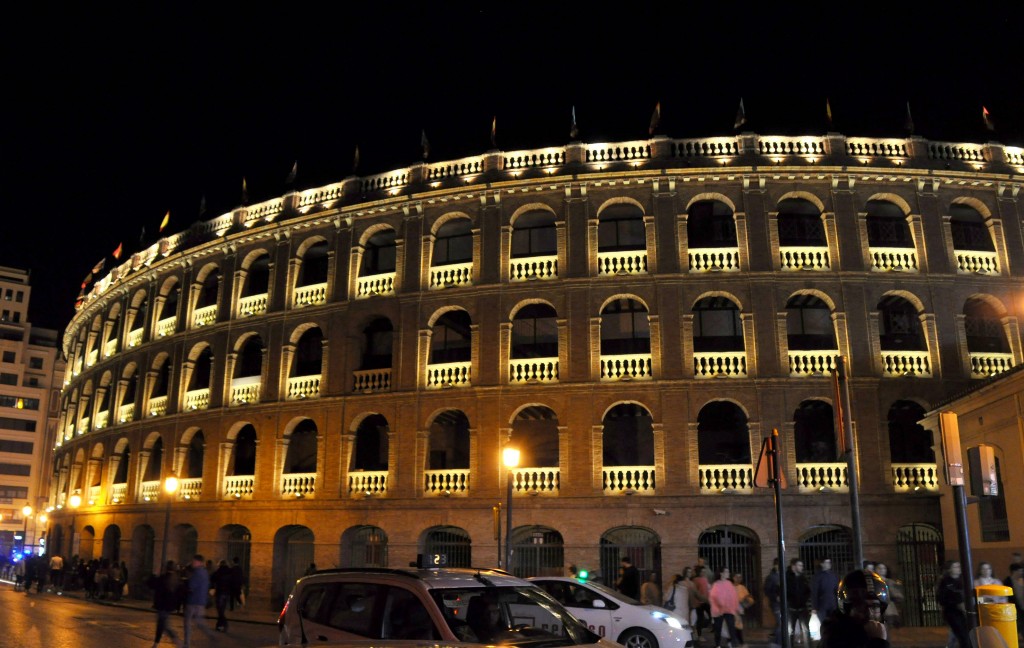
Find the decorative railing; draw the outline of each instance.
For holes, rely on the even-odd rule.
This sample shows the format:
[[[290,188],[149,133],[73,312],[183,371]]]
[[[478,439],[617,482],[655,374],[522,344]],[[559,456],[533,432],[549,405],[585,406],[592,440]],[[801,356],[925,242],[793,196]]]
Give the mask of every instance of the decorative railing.
[[[435,389],[453,387],[467,387],[471,385],[471,361],[466,361],[458,362],[431,364],[427,364],[427,389]]]
[[[885,247],[877,247],[871,246],[869,252],[872,262],[872,271],[895,271],[918,272],[918,265],[915,248],[909,247],[899,247],[895,248]]]
[[[240,298],[238,304],[238,311],[241,316],[249,316],[262,314],[267,311],[268,296],[267,292]]]
[[[91,430],[90,423],[90,417],[82,417],[79,422],[78,431],[77,429],[78,434],[83,434]]]
[[[91,367],[95,365],[98,360],[99,356],[99,349],[94,349],[89,352],[86,363],[86,366]]]
[[[558,382],[559,374],[559,359],[555,357],[544,358],[510,359],[509,382],[513,384],[552,383]]]
[[[361,276],[357,279],[356,292],[356,298],[366,298],[381,295],[393,295],[395,291],[395,284],[396,272],[390,272],[372,275]]]
[[[303,286],[299,286],[294,289],[293,298],[293,306],[297,308],[305,306],[313,306],[326,303],[328,284],[325,282]]]
[[[409,173],[408,169],[399,169],[371,176],[363,177],[361,185],[361,192],[366,193],[386,189],[396,189],[409,183]]]
[[[152,481],[145,481],[141,483],[139,497],[140,502],[154,502],[158,500],[160,493],[161,482],[157,479]]]
[[[652,158],[650,141],[638,141],[609,144],[586,144],[586,162],[591,163],[628,161],[638,161]]]
[[[745,351],[733,351],[729,352],[694,352],[694,376],[699,379],[712,378],[742,378],[747,377],[747,357]]]
[[[105,410],[96,413],[94,424],[94,429],[103,429],[107,427],[109,423],[109,411]]]
[[[716,493],[751,493],[753,489],[753,468],[751,464],[722,464],[698,465],[698,477],[700,492],[705,494]]]
[[[175,334],[177,321],[176,320],[176,316],[172,316],[167,318],[162,319],[157,322],[157,335],[161,337],[168,337]]]
[[[827,247],[821,246],[780,246],[780,257],[782,270],[787,271],[806,270],[825,271],[830,269],[829,252]]]
[[[823,156],[829,153],[825,139],[820,137],[798,136],[794,137],[780,136],[760,136],[757,141],[758,151],[761,155],[772,156],[786,156],[790,155],[809,156]]]
[[[688,250],[689,272],[715,272],[719,271],[736,272],[740,271],[739,256],[739,250],[736,246],[726,248],[692,248]]]
[[[825,462],[796,463],[797,482],[800,492],[848,492],[847,469],[847,463]]]
[[[953,250],[957,261],[957,271],[961,274],[972,274],[995,275],[999,275],[998,257],[996,252],[992,251],[964,250]]]
[[[512,258],[510,262],[509,279],[513,282],[536,280],[549,280],[558,278],[557,255],[547,255],[516,258]]]
[[[890,377],[930,377],[932,373],[930,365],[930,355],[928,351],[888,351],[882,350],[883,375]]]
[[[193,314],[193,325],[197,327],[210,325],[216,322],[216,318],[217,304],[213,304],[196,309]]]
[[[125,423],[133,421],[135,417],[135,403],[130,403],[119,406],[118,411],[118,418],[120,423]],[[151,400],[151,406],[152,404],[152,398]]]
[[[1013,357],[1011,353],[970,352],[971,372],[971,378],[986,378],[1009,370],[1013,365]]]
[[[98,485],[88,487],[87,492],[87,503],[90,505],[95,505],[99,498],[101,490],[102,488]]]
[[[508,170],[515,169],[561,165],[565,163],[566,159],[564,148],[551,147],[546,149],[510,152],[504,154],[504,163],[503,168]]]
[[[185,392],[184,406],[186,410],[204,410],[209,407],[210,397],[210,388],[203,388]]]
[[[311,496],[315,493],[316,477],[316,472],[312,473],[291,473],[281,474],[280,491],[282,496],[307,497]]]
[[[425,470],[424,475],[424,494],[447,495],[464,495],[468,493],[470,476],[468,469],[444,469],[440,470]]]
[[[426,165],[424,172],[425,179],[429,181],[434,181],[449,177],[473,174],[480,174],[483,170],[483,156],[479,155],[450,161],[445,161],[433,163]]]
[[[309,398],[317,398],[320,394],[321,373],[313,375],[299,376],[288,378],[287,385],[287,400],[299,400]]]
[[[952,160],[970,162],[985,162],[984,151],[983,145],[978,144],[935,142],[928,142],[928,158],[939,160]]]
[[[116,483],[111,485],[110,490],[110,499],[111,503],[116,504],[124,503],[127,496],[127,483]]]
[[[141,327],[136,329],[132,330],[128,333],[127,342],[129,347],[134,347],[138,346],[142,343],[143,339],[143,333],[144,331]]]
[[[638,354],[604,355],[600,357],[601,381],[634,380],[648,380],[653,379],[652,366],[652,355],[648,353]]]
[[[168,398],[165,394],[164,396],[151,397],[149,400],[149,416],[153,417],[167,414],[168,402]]]
[[[603,488],[604,494],[621,494],[630,495],[638,493],[647,494],[655,494],[655,466],[606,466],[602,469]]]
[[[677,140],[672,141],[672,157],[677,158],[723,157],[739,155],[741,151],[740,142],[734,137],[714,137],[710,138]]]
[[[247,227],[256,224],[256,221],[263,220],[270,222],[281,212],[283,206],[283,202],[282,198],[278,197],[263,202],[246,207],[246,215],[245,222]]]
[[[261,376],[248,376],[246,377],[234,378],[231,383],[230,402],[231,405],[239,405],[259,402],[261,389]]]
[[[607,252],[598,252],[598,275],[629,275],[644,274],[648,273],[647,252],[645,248],[644,250],[634,250]]]
[[[836,368],[836,360],[839,355],[839,350],[801,350],[789,349],[789,365],[790,375],[795,377],[802,376],[817,376],[828,375]]]
[[[430,283],[429,288],[432,290],[442,289],[462,285],[471,285],[472,281],[473,262],[466,262],[440,266],[432,266],[430,269]]]
[[[342,183],[337,183],[301,192],[299,193],[298,208],[305,208],[332,202],[339,199],[344,195]]]
[[[113,338],[104,343],[104,357],[110,357],[116,354],[117,348],[117,338]]]
[[[179,480],[177,495],[178,500],[183,501],[199,500],[201,495],[202,487],[202,477],[196,478],[183,478]]]
[[[225,476],[223,484],[224,497],[234,499],[251,498],[254,490],[254,475],[236,475],[232,476]]]
[[[381,495],[387,492],[387,485],[388,471],[354,471],[349,473],[349,494],[360,493],[367,495]]]
[[[852,137],[846,139],[846,151],[848,155],[856,157],[866,157],[905,158],[909,157],[906,141],[899,139],[883,139]]]
[[[513,468],[510,477],[513,481],[513,490],[517,493],[554,493],[558,491],[560,486],[560,469],[556,467],[540,467],[536,468]]]
[[[939,488],[939,474],[935,463],[892,463],[892,469],[893,487],[896,492],[914,492],[927,491],[936,492]]]
[[[390,391],[391,368],[383,368],[379,369],[359,370],[353,372],[354,382],[354,390],[366,393],[370,393],[386,391]]]

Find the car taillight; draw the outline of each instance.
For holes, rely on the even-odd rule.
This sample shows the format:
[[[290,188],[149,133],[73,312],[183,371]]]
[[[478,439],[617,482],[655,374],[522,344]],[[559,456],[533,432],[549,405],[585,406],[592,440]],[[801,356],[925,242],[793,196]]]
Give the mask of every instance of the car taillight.
[[[284,627],[286,613],[288,609],[290,602],[290,597],[285,603],[280,614],[278,619],[278,623],[279,629]]]

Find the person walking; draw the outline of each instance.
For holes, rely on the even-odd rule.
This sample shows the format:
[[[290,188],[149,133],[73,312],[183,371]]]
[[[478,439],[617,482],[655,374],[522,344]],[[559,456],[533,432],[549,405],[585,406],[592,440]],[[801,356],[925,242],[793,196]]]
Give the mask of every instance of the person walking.
[[[745,642],[743,633],[744,625],[743,619],[746,612],[754,605],[755,601],[749,590],[744,583],[744,575],[738,572],[733,574],[732,581],[736,591],[739,602],[738,613],[735,620],[736,640],[740,646],[744,646]]]
[[[62,594],[64,575],[64,560],[59,554],[55,554],[49,559],[50,581],[52,590],[59,595]]]
[[[941,608],[945,619],[958,643],[960,648],[973,648],[971,644],[965,607],[965,601],[961,573],[961,563],[957,561],[948,561],[945,566],[944,573],[937,587],[936,599]]]
[[[232,578],[231,569],[225,560],[221,560],[216,571],[211,576],[211,583],[214,589],[215,603],[218,616],[215,630],[222,632],[227,632],[228,622],[226,615],[226,610],[231,599],[232,594]]]
[[[616,589],[623,594],[637,600],[640,594],[640,575],[629,556],[622,556],[620,563],[619,577],[616,582]]]
[[[832,560],[826,557],[820,561],[818,570],[811,579],[810,590],[810,606],[812,611],[822,622],[830,616],[837,606],[837,600],[836,596],[840,579],[832,570]]]
[[[192,560],[190,573],[187,582],[187,590],[184,603],[184,648],[190,648],[190,642],[193,631],[196,627],[210,638],[216,640],[216,634],[205,623],[205,608],[207,604],[210,579],[201,554],[195,554]]]
[[[713,622],[713,635],[716,648],[722,645],[722,627],[724,623],[728,630],[730,645],[734,648],[739,648],[735,619],[740,613],[740,606],[736,589],[731,580],[731,573],[728,567],[722,567],[716,574],[716,581],[711,585],[709,595],[710,611]]]
[[[667,594],[665,601],[662,607],[673,612],[684,619],[688,622],[690,618],[689,597],[689,591],[682,574],[676,574],[666,594]]]
[[[694,569],[693,585],[691,603],[691,608],[696,610],[696,622],[695,629],[697,636],[699,640],[703,629],[711,626],[711,617],[709,597],[710,591],[710,586],[706,574],[706,566],[698,564]]]
[[[182,593],[182,585],[174,566],[173,561],[168,561],[163,574],[158,577],[154,584],[154,595],[153,606],[157,612],[157,621],[153,648],[157,648],[164,634],[165,634],[179,647],[177,634],[170,626],[169,622],[171,614],[176,611],[180,604]]]
[[[876,564],[876,574],[886,583],[889,594],[889,599],[883,619],[886,626],[890,628],[897,628],[901,626],[900,607],[904,599],[902,582],[892,577],[886,564],[880,562]]]
[[[231,599],[230,608],[233,612],[237,603],[240,607],[244,605],[244,574],[239,557],[235,556],[231,568]]]
[[[770,637],[770,642],[772,646],[782,646],[781,617],[781,578],[779,572],[779,558],[774,558],[772,567],[763,584],[763,591],[771,609],[775,620],[775,627]]]
[[[793,630],[791,636],[796,638],[793,643],[799,642],[801,637],[806,641],[809,617],[810,588],[807,577],[804,571],[804,562],[799,558],[792,558],[786,574],[786,591],[787,598],[786,602],[790,624]]]
[[[654,571],[650,571],[646,580],[641,587],[640,592],[640,602],[646,605],[660,606],[662,602],[660,588],[657,583],[657,575]]]

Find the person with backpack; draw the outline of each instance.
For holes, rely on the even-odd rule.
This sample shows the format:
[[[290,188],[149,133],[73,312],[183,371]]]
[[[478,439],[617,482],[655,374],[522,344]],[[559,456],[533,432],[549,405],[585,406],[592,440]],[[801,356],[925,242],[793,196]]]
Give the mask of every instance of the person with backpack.
[[[157,648],[165,632],[175,645],[179,645],[177,633],[170,626],[169,621],[170,615],[176,611],[181,603],[183,592],[183,586],[172,561],[168,561],[163,574],[156,578],[153,585],[154,593],[153,606],[157,612],[156,631],[153,648]]]

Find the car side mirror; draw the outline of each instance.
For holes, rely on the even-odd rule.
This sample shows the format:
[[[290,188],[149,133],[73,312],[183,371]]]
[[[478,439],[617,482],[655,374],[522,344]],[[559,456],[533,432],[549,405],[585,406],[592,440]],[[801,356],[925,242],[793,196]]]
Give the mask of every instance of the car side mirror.
[[[604,609],[606,606],[605,601],[601,599],[594,599],[591,604],[593,608],[600,609]]]

